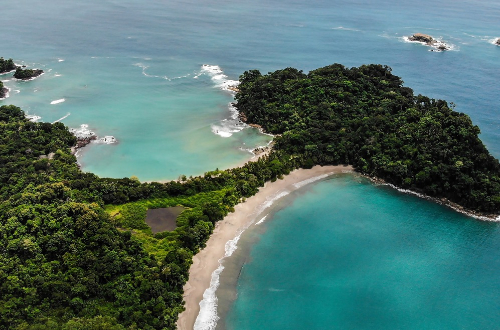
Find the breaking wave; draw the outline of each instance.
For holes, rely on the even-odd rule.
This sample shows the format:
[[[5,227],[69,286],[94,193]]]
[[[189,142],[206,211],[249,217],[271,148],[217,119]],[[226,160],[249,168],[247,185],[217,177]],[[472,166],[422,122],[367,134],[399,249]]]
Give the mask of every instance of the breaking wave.
[[[232,136],[232,134],[240,131],[249,126],[241,121],[239,118],[239,113],[232,103],[229,103],[228,108],[230,114],[229,118],[222,119],[220,122],[211,125],[211,129],[213,133],[225,138]]]
[[[55,100],[49,103],[52,105],[57,104],[58,104],[66,101],[65,100],[64,98],[62,99]]]

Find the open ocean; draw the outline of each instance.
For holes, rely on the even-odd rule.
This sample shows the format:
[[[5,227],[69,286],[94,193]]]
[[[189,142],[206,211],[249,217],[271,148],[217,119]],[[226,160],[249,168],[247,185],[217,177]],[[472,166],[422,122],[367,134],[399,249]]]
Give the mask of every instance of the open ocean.
[[[231,105],[234,96],[224,88],[246,70],[257,69],[264,73],[291,66],[307,71],[337,62],[349,67],[372,63],[388,64],[415,92],[454,103],[457,111],[466,112],[481,129],[481,137],[493,155],[500,158],[500,47],[492,44],[500,34],[500,1],[407,1],[268,0],[146,1],[130,0],[48,1],[23,0],[1,3],[0,22],[3,30],[0,55],[30,67],[43,68],[46,74],[30,82],[11,81],[10,74],[0,76],[11,95],[0,104],[14,104],[50,123],[59,120],[76,130],[84,123],[99,136],[113,135],[117,144],[90,144],[77,155],[83,170],[110,177],[136,176],[142,181],[175,179],[181,175],[200,175],[207,171],[241,164],[252,156],[248,150],[269,143],[270,137],[238,123]],[[245,232],[234,255],[223,262],[237,270],[238,281],[222,278],[218,317],[207,313],[199,319],[197,329],[209,329],[217,322],[219,329],[494,329],[500,327],[500,224],[477,221],[425,200],[370,183],[354,175],[345,175],[310,185],[277,201],[263,223]],[[404,37],[417,32],[428,33],[452,46],[452,51],[434,52],[422,44],[405,42]]]

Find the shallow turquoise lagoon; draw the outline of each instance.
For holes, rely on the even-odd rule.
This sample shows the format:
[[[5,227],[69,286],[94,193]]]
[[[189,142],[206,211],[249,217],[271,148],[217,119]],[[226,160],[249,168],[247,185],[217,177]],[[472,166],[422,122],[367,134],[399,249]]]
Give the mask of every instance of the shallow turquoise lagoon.
[[[365,179],[350,175],[344,175],[311,186],[282,200],[264,223],[246,232],[233,259],[243,262],[237,285],[237,298],[231,308],[223,327],[229,329],[495,329],[499,325],[500,267],[500,226],[496,223],[478,221],[412,195],[404,194],[384,186],[375,186]]]

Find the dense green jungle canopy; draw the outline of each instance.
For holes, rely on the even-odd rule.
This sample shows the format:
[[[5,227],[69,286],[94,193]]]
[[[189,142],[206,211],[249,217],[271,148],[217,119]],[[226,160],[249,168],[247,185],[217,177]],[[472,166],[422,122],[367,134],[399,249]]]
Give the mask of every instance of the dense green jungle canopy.
[[[281,135],[276,141],[275,148],[291,154],[303,155],[312,164],[331,164],[344,163],[353,165],[360,172],[381,178],[392,184],[436,197],[443,197],[472,210],[496,213],[500,210],[500,168],[498,160],[491,156],[479,138],[479,128],[473,125],[468,115],[454,111],[444,100],[436,100],[420,95],[415,96],[410,88],[402,86],[403,81],[391,73],[390,67],[379,65],[365,65],[348,69],[338,63],[306,73],[290,68],[263,75],[257,70],[245,72],[240,78],[239,92],[236,97],[238,109],[249,123],[259,124],[268,132]]]
[[[0,57],[0,73],[8,72],[13,70],[16,69],[16,65],[14,63],[12,59],[5,60],[3,57]]]
[[[261,124],[267,131],[277,134],[275,149],[270,155],[239,168],[207,172],[203,176],[164,183],[142,183],[133,179],[106,179],[80,170],[70,149],[77,140],[62,123],[36,123],[28,121],[20,107],[0,106],[0,329],[175,329],[178,313],[183,310],[182,292],[193,256],[204,246],[214,227],[238,203],[255,194],[266,181],[279,179],[295,168],[323,164],[350,163],[363,172],[381,177],[390,182],[436,196],[444,196],[473,209],[497,212],[499,204],[498,161],[491,157],[477,136],[479,130],[466,115],[452,111],[445,102],[414,95],[388,68],[376,65],[347,69],[338,64],[305,74],[294,69],[280,70],[265,76],[255,71],[244,72],[237,98],[238,106],[249,122]],[[175,231],[153,234],[144,221],[147,209],[181,205],[187,208],[179,217]]]
[[[27,120],[23,111],[16,106],[1,106],[0,111],[0,329],[174,329],[178,313],[183,310],[182,288],[187,279],[192,257],[205,243],[212,231],[215,222],[223,218],[241,198],[255,194],[265,181],[274,180],[299,165],[299,161],[278,153],[236,169],[207,172],[204,176],[166,183],[144,183],[131,179],[102,179],[92,174],[81,172],[70,150],[77,140],[62,123],[35,123]],[[176,230],[153,235],[144,221],[147,208],[175,206],[182,205],[189,208],[179,216]],[[122,204],[112,218],[103,208],[105,204]]]
[[[15,72],[14,75],[15,78],[18,79],[26,80],[38,76],[43,73],[43,70],[37,69],[23,69],[19,67],[17,67]]]

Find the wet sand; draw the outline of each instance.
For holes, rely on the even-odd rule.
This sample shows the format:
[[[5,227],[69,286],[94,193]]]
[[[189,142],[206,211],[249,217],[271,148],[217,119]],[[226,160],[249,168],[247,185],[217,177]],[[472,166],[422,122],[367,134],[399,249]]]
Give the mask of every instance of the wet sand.
[[[299,169],[292,172],[281,180],[266,183],[257,194],[249,198],[244,202],[235,206],[235,211],[229,214],[221,221],[217,223],[213,233],[209,239],[205,248],[193,257],[193,263],[189,272],[189,279],[184,288],[185,311],[179,315],[177,325],[180,330],[192,330],[200,310],[200,302],[206,289],[210,287],[212,274],[219,266],[219,260],[225,256],[225,243],[236,237],[241,231],[246,229],[252,223],[264,212],[263,205],[283,192],[290,192],[318,179],[322,179],[330,175],[353,171],[352,166],[316,166],[311,169]]]

